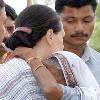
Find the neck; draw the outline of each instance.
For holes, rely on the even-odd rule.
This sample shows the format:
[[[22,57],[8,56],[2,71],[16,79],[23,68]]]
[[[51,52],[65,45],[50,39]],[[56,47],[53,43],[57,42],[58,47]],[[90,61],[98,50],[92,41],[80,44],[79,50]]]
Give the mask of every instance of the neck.
[[[35,46],[37,47],[33,48],[33,52],[35,53],[35,56],[37,56],[43,59],[47,58],[47,57],[49,54],[48,50],[46,49],[48,48],[44,49],[46,48],[41,46]],[[34,54],[33,53],[33,55],[34,55]]]
[[[72,45],[66,45],[68,44],[64,43],[64,48],[65,46],[64,50],[67,51],[69,51],[73,53],[74,53],[80,57],[82,57],[83,54],[85,49],[86,44],[78,46],[72,46],[74,45],[70,46]]]

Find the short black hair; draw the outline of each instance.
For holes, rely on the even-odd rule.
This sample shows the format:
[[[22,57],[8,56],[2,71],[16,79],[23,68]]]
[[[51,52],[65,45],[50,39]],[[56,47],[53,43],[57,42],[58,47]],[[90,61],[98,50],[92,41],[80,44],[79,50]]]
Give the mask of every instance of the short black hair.
[[[64,7],[65,6],[74,7],[75,8],[79,8],[86,5],[91,5],[93,9],[94,13],[95,12],[97,4],[97,1],[95,0],[56,0],[55,3],[55,8],[58,13],[61,13]]]
[[[17,18],[17,13],[16,12],[10,5],[6,4],[5,3],[5,7],[6,15],[11,17],[13,21],[14,20]]]
[[[6,7],[5,6],[5,4],[3,0],[0,0],[0,8]]]
[[[15,25],[16,29],[18,27],[27,27],[31,29],[32,29],[32,30],[31,34],[25,33],[27,32],[17,31],[12,34],[12,35],[5,44],[6,44],[6,46],[12,50],[14,50],[16,47],[21,46],[33,48],[37,43],[37,42],[41,40],[42,37],[46,34],[49,29],[52,29],[53,30],[55,34],[59,34],[57,33],[62,30],[62,29],[61,25],[59,21],[60,21],[60,18],[58,14],[53,10],[52,9],[52,8],[42,5],[33,5],[31,6],[30,6],[24,9],[19,15],[16,19],[15,21]]]

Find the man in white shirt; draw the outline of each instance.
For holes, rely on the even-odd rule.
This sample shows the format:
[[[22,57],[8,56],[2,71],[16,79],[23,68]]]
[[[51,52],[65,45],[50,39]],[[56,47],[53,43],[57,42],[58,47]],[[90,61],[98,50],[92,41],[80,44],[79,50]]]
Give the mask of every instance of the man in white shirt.
[[[97,4],[96,0],[56,0],[55,7],[55,8],[57,12],[60,16],[63,23],[64,28],[65,32],[64,43],[64,50],[72,52],[76,54],[80,57],[85,61],[89,68],[92,72],[99,84],[100,84],[100,78],[99,80],[100,74],[100,57],[100,53],[96,51],[87,45],[87,42],[88,40],[91,36],[94,28],[95,20],[95,12]]]
[[[72,52],[76,54],[83,59],[88,66],[91,71],[93,74],[96,80],[99,84],[100,86],[100,78],[99,80],[100,74],[100,53],[96,51],[87,45],[87,42],[88,40],[91,36],[94,28],[95,20],[95,12],[97,4],[96,0],[56,0],[55,5],[56,12],[59,14],[63,23],[64,28],[65,32],[64,43],[64,50]],[[68,92],[68,89],[65,89],[65,93]],[[74,96],[76,95],[77,98],[77,93],[74,93]],[[73,95],[70,94],[70,97],[73,97]],[[73,91],[73,89],[70,89],[70,91]],[[79,98],[76,100],[80,100]],[[67,98],[66,94],[65,95]]]

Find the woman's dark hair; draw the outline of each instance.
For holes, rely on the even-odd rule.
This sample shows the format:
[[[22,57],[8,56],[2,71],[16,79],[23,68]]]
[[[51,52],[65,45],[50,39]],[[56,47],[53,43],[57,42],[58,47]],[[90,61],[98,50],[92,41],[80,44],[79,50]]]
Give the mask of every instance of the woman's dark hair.
[[[42,5],[34,5],[30,6],[25,9],[20,13],[15,22],[15,26],[16,28],[19,27],[27,27],[31,29],[32,29],[32,30],[31,34],[25,33],[27,32],[18,31],[14,32],[8,41],[5,43],[7,47],[11,49],[12,50],[13,50],[17,47],[19,46],[30,47],[30,48],[34,47],[39,40],[45,35],[48,30],[49,29],[53,29],[53,30],[55,34],[61,30],[61,26],[59,22],[60,19],[56,12],[54,11],[50,8],[46,6]]]
[[[15,20],[17,18],[17,14],[14,8],[13,9],[10,5],[6,4],[5,3],[5,7],[6,15],[11,17],[12,20]]]
[[[58,13],[61,13],[63,10],[64,6],[74,7],[75,8],[79,8],[86,5],[91,5],[93,9],[94,13],[95,12],[97,4],[97,1],[95,0],[56,0],[55,4],[55,8]]]

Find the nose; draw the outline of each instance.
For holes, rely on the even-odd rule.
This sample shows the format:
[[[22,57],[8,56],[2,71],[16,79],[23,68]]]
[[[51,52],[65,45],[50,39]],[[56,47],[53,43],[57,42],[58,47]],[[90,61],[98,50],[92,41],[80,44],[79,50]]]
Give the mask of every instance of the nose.
[[[82,22],[79,22],[76,24],[75,31],[79,33],[84,32],[84,24],[83,26]]]

